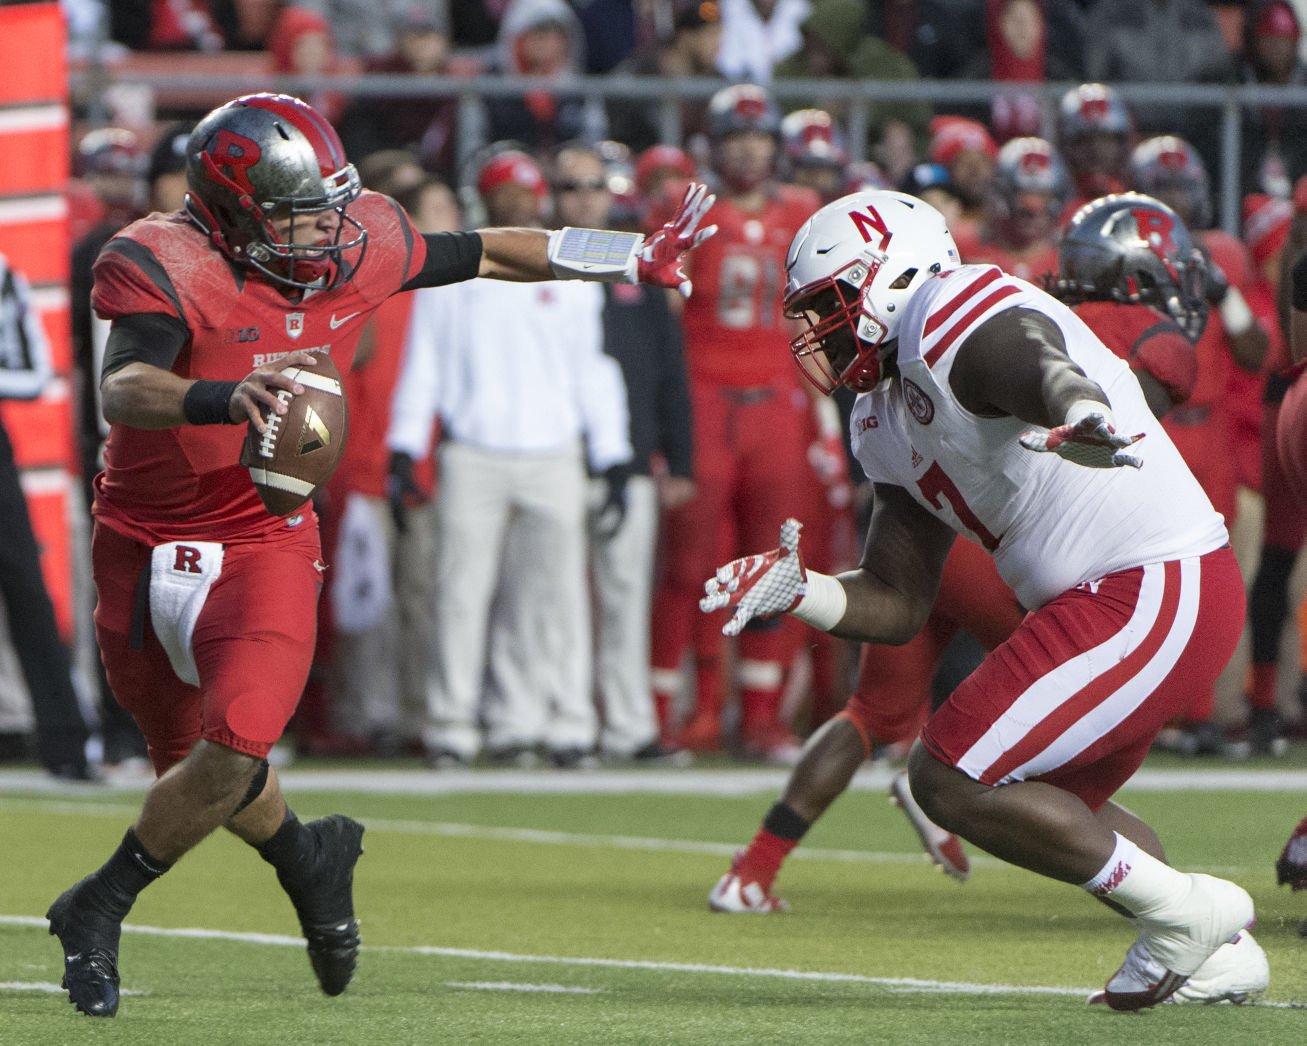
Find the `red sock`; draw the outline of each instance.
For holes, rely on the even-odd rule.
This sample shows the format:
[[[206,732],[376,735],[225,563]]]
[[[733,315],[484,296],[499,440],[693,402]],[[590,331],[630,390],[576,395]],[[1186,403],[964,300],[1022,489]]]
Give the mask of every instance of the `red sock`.
[[[772,833],[765,828],[761,828],[750,843],[740,863],[738,873],[743,881],[756,881],[768,892],[782,864],[788,855],[799,843],[799,839],[786,839]]]
[[[804,818],[783,802],[777,802],[769,811],[756,835],[747,848],[737,870],[742,879],[757,881],[765,890],[769,890],[781,865],[790,852],[795,848],[811,826],[811,822]]]

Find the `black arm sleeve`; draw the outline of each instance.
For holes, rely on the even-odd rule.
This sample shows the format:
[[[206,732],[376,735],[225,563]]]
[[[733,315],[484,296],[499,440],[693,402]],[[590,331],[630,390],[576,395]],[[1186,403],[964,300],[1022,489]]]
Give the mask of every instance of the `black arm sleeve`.
[[[173,315],[155,313],[143,313],[125,316],[113,321],[107,341],[100,381],[130,363],[139,361],[168,370],[190,338],[187,327]]]
[[[482,240],[477,232],[443,232],[423,235],[427,250],[426,259],[421,270],[401,287],[401,292],[424,287],[442,286],[475,278],[478,274],[482,255]]]

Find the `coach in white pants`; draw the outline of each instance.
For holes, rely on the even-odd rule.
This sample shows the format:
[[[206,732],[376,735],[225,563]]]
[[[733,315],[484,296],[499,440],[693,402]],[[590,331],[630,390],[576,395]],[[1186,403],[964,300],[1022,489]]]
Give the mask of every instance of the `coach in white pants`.
[[[393,407],[389,446],[420,459],[433,416],[441,419],[440,486],[436,512],[436,602],[425,742],[432,765],[471,761],[484,746],[490,755],[518,763],[539,745],[561,766],[575,765],[596,746],[597,721],[592,699],[585,569],[585,447],[593,470],[601,472],[631,459],[625,391],[616,363],[602,353],[600,331],[601,290],[595,283],[515,284],[481,280],[418,292]],[[526,225],[531,215],[499,209],[505,195],[520,195],[531,172],[520,169],[504,184],[481,186],[491,220]]]

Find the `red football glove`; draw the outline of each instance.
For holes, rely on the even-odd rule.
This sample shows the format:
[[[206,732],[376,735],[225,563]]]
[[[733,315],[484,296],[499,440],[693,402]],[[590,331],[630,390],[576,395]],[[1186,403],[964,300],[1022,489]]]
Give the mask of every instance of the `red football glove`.
[[[1090,413],[1073,425],[1062,425],[1046,431],[1029,431],[1019,437],[1020,446],[1032,451],[1055,453],[1066,460],[1090,468],[1142,467],[1142,459],[1123,450],[1143,438],[1143,433],[1132,436],[1118,435],[1103,413]]]
[[[637,263],[638,282],[668,288],[676,288],[685,299],[690,297],[693,285],[684,270],[685,255],[716,232],[716,224],[695,232],[700,222],[715,202],[715,196],[708,193],[706,185],[691,182],[676,213],[660,229],[647,239],[639,252]]]
[[[700,600],[700,609],[707,614],[727,606],[735,608],[732,616],[722,628],[723,635],[736,636],[752,618],[767,618],[795,609],[806,592],[807,575],[797,550],[802,524],[790,517],[780,527],[780,547],[769,552],[743,557],[718,568],[714,577],[705,582],[705,597]]]

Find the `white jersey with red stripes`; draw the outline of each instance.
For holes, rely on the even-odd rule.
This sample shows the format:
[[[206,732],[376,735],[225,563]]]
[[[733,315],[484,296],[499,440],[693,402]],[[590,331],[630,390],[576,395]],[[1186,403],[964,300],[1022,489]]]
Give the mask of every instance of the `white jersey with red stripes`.
[[[1223,521],[1148,408],[1135,376],[1070,309],[1034,286],[989,265],[966,265],[933,278],[909,301],[898,335],[897,374],[858,398],[851,420],[852,448],[870,480],[904,487],[930,512],[991,552],[1001,576],[1028,609],[1035,609],[1069,588],[1129,568],[1204,554],[1229,542]],[[1018,437],[1032,426],[1014,417],[985,418],[963,409],[949,387],[949,373],[959,347],[974,330],[997,313],[1016,306],[1048,315],[1063,332],[1069,357],[1105,391],[1121,432],[1146,434],[1135,450],[1144,460],[1143,468],[1093,469],[1020,447]]]

